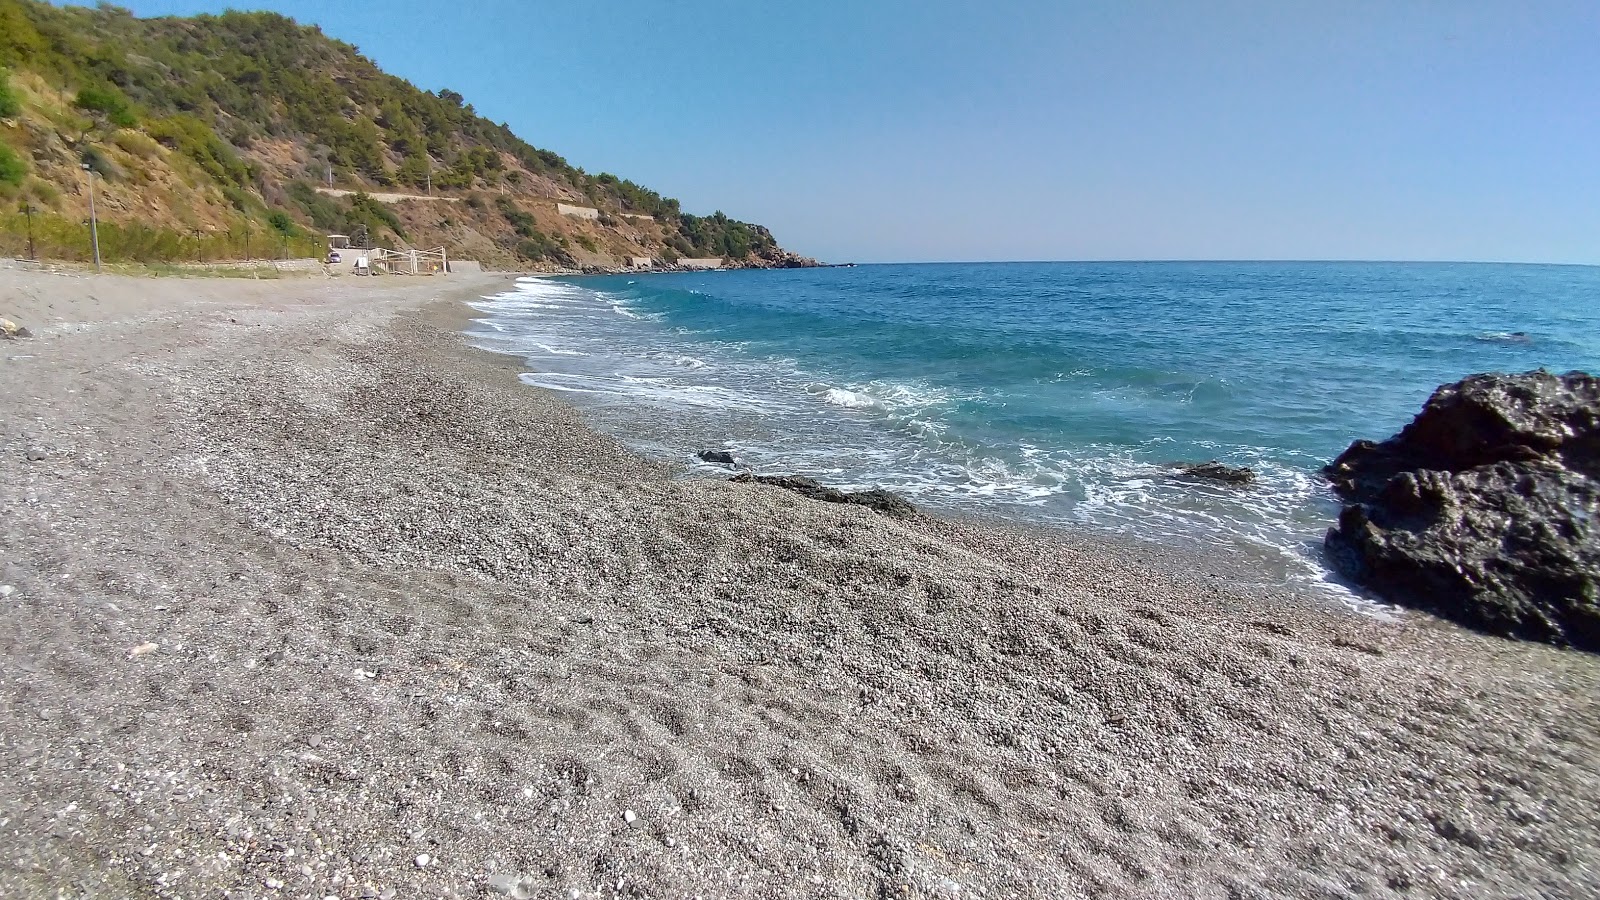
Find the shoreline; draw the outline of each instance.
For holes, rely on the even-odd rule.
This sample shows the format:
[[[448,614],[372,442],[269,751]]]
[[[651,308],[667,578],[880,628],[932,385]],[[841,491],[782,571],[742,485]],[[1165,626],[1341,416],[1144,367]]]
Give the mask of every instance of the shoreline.
[[[1009,533],[1011,542],[1040,542],[1068,547],[1092,543],[1098,551],[1116,556],[1128,570],[1145,564],[1169,577],[1184,573],[1207,579],[1221,579],[1231,593],[1249,597],[1251,603],[1266,603],[1328,615],[1353,615],[1383,621],[1396,616],[1416,616],[1349,587],[1352,599],[1360,601],[1361,607],[1312,592],[1294,583],[1264,579],[1253,564],[1258,560],[1209,548],[1187,549],[1170,544],[1075,523],[1032,521],[969,509],[919,507],[919,520],[934,522],[954,531],[980,533],[987,531]],[[465,329],[485,315],[470,306],[470,301],[442,300],[424,307],[422,313],[429,323],[460,338],[468,352],[484,357],[514,379],[528,370],[518,353],[475,346],[466,341]],[[629,447],[629,452],[665,469],[680,480],[718,482],[738,474],[730,470],[726,477],[697,470],[683,458],[660,458]],[[584,415],[582,411],[554,393],[518,382],[523,389],[538,391]],[[1451,630],[1458,626],[1432,617],[1423,617],[1422,627],[1440,626]],[[1218,585],[1190,580],[1189,586],[1208,593]],[[607,439],[627,444],[624,439],[607,435]]]
[[[1376,599],[1356,596],[1367,605],[1359,610],[1348,603],[1335,603],[1330,597],[1313,595],[1291,583],[1279,583],[1253,578],[1253,560],[1209,549],[1188,550],[1166,543],[1070,523],[1028,521],[980,511],[942,508],[931,510],[919,507],[919,521],[933,522],[953,532],[981,534],[985,531],[1007,533],[1014,543],[1042,542],[1066,547],[1091,543],[1101,552],[1117,556],[1129,570],[1143,563],[1171,578],[1185,572],[1206,579],[1221,579],[1234,592],[1249,596],[1252,603],[1267,603],[1334,615],[1350,614],[1371,618],[1383,611],[1400,615],[1400,610]],[[469,353],[480,356],[515,379],[528,370],[518,353],[473,346],[466,338],[465,329],[484,316],[466,300],[448,299],[429,303],[419,312],[428,323],[455,336]],[[628,451],[686,481],[721,482],[738,473],[729,470],[726,478],[696,470],[683,459],[659,458],[628,447]],[[583,411],[555,393],[517,382],[522,389],[537,391],[583,415]],[[1190,580],[1189,588],[1209,592],[1217,585]],[[627,445],[624,439],[607,435],[607,439]]]
[[[1138,896],[1416,891],[1431,895],[1584,894],[1600,883],[1600,662],[1591,656],[1478,636],[1410,614],[1391,622],[1243,597],[1183,559],[1092,540],[930,517],[901,522],[764,488],[682,477],[590,429],[577,409],[516,381],[517,358],[470,347],[458,333],[473,312],[458,294],[508,280],[431,283],[73,279],[0,271],[0,311],[40,336],[0,346],[0,384],[11,398],[0,457],[0,585],[0,772],[8,842],[0,883],[24,896],[68,887],[106,896],[476,896],[523,877],[535,896]]]
[[[523,347],[533,357],[519,374],[527,385],[550,390],[591,417],[591,425],[654,461],[684,466],[684,477],[732,477],[738,469],[699,464],[698,449],[731,449],[743,455],[739,464],[760,475],[803,475],[841,487],[890,489],[933,515],[987,527],[1016,527],[1048,534],[1054,531],[1125,548],[1124,555],[1161,554],[1169,571],[1201,570],[1222,574],[1236,589],[1291,602],[1385,616],[1397,608],[1343,580],[1321,557],[1322,536],[1337,518],[1338,507],[1324,486],[1328,508],[1319,510],[1321,473],[1265,452],[1257,490],[1240,491],[1178,476],[1182,464],[1142,458],[1109,482],[1079,483],[1060,468],[1050,468],[1051,487],[1038,494],[1024,476],[984,471],[982,462],[942,447],[896,445],[894,460],[863,469],[856,458],[879,434],[863,439],[855,403],[891,417],[886,444],[900,440],[902,408],[879,406],[865,375],[851,378],[814,370],[797,380],[745,358],[729,357],[688,337],[678,342],[636,321],[567,331],[559,311],[555,325],[542,320],[549,303],[566,304],[573,288],[588,301],[622,305],[630,319],[642,310],[598,282],[567,278],[569,285],[558,298],[534,298],[535,313],[523,312],[517,303],[539,287],[523,284],[506,295],[510,303],[474,303],[475,313],[449,326],[483,349],[521,359]],[[1080,514],[1081,503],[1063,499],[1085,489],[1117,492],[1126,482],[1153,481],[1141,499],[1111,504],[1110,514]],[[728,392],[742,403],[772,404],[761,416],[704,413],[695,391]],[[693,359],[693,369],[638,368],[637,359]],[[780,431],[806,432],[808,440],[781,440],[762,430],[768,421],[783,421]],[[894,393],[922,388],[915,378],[883,376]],[[941,468],[957,472],[924,483],[917,475]],[[820,388],[833,387],[824,405],[812,404]],[[650,305],[646,297],[644,318],[657,318]],[[596,321],[621,322],[600,311]],[[846,461],[829,470],[835,452]],[[968,490],[971,483],[998,491]]]

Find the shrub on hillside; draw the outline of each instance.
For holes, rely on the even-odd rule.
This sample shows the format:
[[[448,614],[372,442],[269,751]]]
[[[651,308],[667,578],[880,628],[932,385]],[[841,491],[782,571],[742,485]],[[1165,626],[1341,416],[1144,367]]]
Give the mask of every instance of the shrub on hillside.
[[[309,183],[302,181],[290,183],[287,194],[307,215],[317,228],[336,231],[345,228],[344,212],[332,198],[318,193]]]
[[[269,225],[280,234],[286,237],[298,237],[304,234],[302,230],[287,213],[281,210],[273,210],[267,217]]]
[[[141,132],[123,129],[117,132],[113,137],[113,141],[119,148],[133,156],[147,159],[158,155],[160,145],[152,138]]]
[[[15,117],[20,112],[21,106],[20,101],[10,83],[10,74],[5,68],[0,68],[0,119]]]
[[[27,176],[27,166],[23,159],[8,146],[0,143],[0,184],[9,187],[19,187]]]
[[[364,192],[358,192],[349,198],[350,205],[347,217],[351,225],[366,225],[371,236],[376,237],[382,230],[379,226],[387,226],[388,230],[401,239],[405,238],[406,234],[398,219],[389,207]]]
[[[224,183],[242,186],[250,184],[252,179],[250,167],[240,159],[233,149],[221,140],[212,128],[196,117],[184,113],[152,121],[148,129],[150,135],[163,144],[189,157],[208,174]]]
[[[92,85],[79,90],[73,105],[90,113],[102,115],[110,122],[118,127],[131,128],[137,124],[137,119],[127,98],[115,87],[108,85]]]
[[[532,261],[552,260],[564,265],[573,265],[575,260],[559,240],[551,237],[535,229],[531,229],[531,234],[517,244],[516,251],[523,258]]]
[[[61,199],[60,191],[51,183],[39,178],[32,178],[27,185],[25,194],[42,206],[52,208],[58,205]]]
[[[524,238],[534,238],[538,233],[534,219],[531,215],[520,209],[512,199],[503,195],[496,199],[496,205],[502,215],[518,235]]]
[[[397,183],[408,186],[421,188],[430,184],[430,162],[423,156],[409,156],[403,161],[394,174],[394,179]]]

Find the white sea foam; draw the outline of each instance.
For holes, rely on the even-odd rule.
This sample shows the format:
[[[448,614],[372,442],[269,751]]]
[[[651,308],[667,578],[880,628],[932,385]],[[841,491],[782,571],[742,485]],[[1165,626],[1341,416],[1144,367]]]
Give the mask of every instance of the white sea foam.
[[[895,382],[872,381],[861,384],[853,384],[841,387],[823,382],[812,382],[805,386],[805,391],[831,405],[852,409],[872,409],[888,412],[912,413],[947,402],[949,397],[947,392],[925,385]]]
[[[591,355],[582,351],[564,348],[554,347],[548,344],[542,342],[534,341],[533,345],[549,354],[557,356],[586,357]]]
[[[712,385],[690,385],[676,384],[665,378],[621,374],[611,375],[598,375],[578,373],[542,372],[525,374],[519,377],[526,384],[565,392],[624,397],[648,403],[708,408],[737,409],[757,411],[767,408],[767,404],[762,398],[730,388]]]
[[[706,368],[709,364],[704,358],[668,351],[654,351],[642,355],[644,358],[664,363],[679,368],[695,370]]]
[[[818,386],[822,390],[816,390],[808,386],[808,391],[821,397],[824,402],[837,406],[853,409],[884,409],[883,404],[877,399],[866,394],[835,387]]]

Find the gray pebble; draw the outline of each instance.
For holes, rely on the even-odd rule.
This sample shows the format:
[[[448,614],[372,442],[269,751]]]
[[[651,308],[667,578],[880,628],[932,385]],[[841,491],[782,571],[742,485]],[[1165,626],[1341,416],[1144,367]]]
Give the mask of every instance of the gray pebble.
[[[40,448],[30,448],[25,451],[26,459],[30,461],[41,461],[47,458],[48,452]]]
[[[534,895],[532,887],[527,883],[529,879],[525,876],[502,874],[489,875],[487,883],[492,890],[510,897],[514,900],[530,900]]]

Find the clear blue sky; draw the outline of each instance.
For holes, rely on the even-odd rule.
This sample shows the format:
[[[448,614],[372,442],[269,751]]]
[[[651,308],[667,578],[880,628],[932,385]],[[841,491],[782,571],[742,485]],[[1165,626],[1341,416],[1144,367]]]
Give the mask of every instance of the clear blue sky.
[[[470,2],[244,0],[314,23],[420,87],[457,89],[482,113],[592,172],[611,171],[681,199],[688,211],[726,213],[765,224],[790,248],[831,260],[1132,259],[1217,258],[1528,260],[1600,263],[1600,3],[1595,0],[1341,0],[1337,2],[1140,0],[812,0],[782,3],[757,0],[474,0]],[[139,15],[219,11],[223,4],[191,0],[124,0]]]

